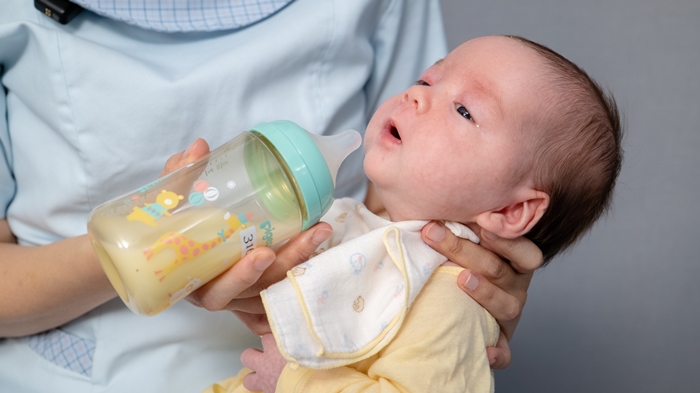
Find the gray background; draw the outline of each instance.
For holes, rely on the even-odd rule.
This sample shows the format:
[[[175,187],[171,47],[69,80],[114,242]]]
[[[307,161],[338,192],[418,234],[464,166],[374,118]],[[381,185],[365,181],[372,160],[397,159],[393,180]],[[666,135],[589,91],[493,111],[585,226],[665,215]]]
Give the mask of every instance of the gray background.
[[[496,390],[500,392],[700,392],[700,264],[698,258],[700,243],[700,75],[700,0],[556,0],[492,1],[441,0],[450,49],[472,37],[490,34],[517,34],[546,45],[578,64],[615,95],[626,122],[625,159],[615,196],[613,213],[601,222],[574,249],[535,275],[524,314],[511,346],[515,358],[508,370],[496,372]]]

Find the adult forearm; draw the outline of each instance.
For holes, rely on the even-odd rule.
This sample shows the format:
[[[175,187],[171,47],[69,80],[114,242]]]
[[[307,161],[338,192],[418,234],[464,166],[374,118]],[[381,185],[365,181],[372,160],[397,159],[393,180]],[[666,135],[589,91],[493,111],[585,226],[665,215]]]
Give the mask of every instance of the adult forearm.
[[[0,243],[0,337],[20,336],[35,333],[59,326],[87,312],[116,296],[100,266],[86,236],[81,236],[38,247],[28,247],[6,242]],[[5,242],[10,238],[4,237]]]

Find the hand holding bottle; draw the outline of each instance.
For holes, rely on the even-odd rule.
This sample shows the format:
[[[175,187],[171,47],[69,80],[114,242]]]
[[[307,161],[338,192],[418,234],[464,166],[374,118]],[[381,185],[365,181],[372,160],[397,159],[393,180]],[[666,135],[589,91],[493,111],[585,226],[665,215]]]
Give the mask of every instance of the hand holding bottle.
[[[101,204],[93,210],[88,221],[88,234],[108,278],[125,304],[134,312],[146,315],[158,314],[213,279],[248,255],[265,258],[254,252],[257,247],[278,247],[292,237],[311,228],[331,206],[337,169],[348,154],[359,147],[361,140],[359,133],[351,130],[332,136],[315,136],[290,121],[276,121],[256,125],[213,151],[171,173],[128,193]],[[183,154],[205,153],[209,150],[199,142]]]
[[[234,312],[255,334],[261,335],[270,332],[259,295],[261,290],[283,279],[289,269],[308,260],[317,247],[333,233],[329,224],[321,222],[292,238],[276,252],[266,247],[257,248],[223,273],[189,295],[186,300],[195,305],[211,311],[226,310]],[[209,145],[202,139],[197,139],[185,151],[175,154],[168,159],[161,174],[163,176],[199,160],[209,154]]]

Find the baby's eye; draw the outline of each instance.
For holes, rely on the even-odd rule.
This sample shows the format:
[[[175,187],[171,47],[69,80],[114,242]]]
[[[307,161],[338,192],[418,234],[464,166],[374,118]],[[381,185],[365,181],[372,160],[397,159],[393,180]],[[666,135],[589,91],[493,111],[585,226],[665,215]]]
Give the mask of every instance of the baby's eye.
[[[460,104],[456,104],[456,109],[459,114],[466,119],[470,121],[473,121],[473,119],[471,115],[468,111],[464,106]]]
[[[429,86],[431,85],[427,82],[423,80],[419,80],[414,84],[421,86]]]

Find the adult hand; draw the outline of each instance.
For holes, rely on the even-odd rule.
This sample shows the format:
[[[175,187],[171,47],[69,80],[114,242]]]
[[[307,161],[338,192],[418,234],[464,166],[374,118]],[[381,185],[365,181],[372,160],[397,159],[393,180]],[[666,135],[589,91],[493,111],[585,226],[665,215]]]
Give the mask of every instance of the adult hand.
[[[513,239],[503,239],[479,228],[474,228],[481,239],[481,245],[477,245],[468,240],[457,237],[440,222],[430,222],[422,230],[423,241],[453,262],[465,268],[458,276],[458,286],[493,315],[501,327],[500,336],[495,347],[486,348],[491,368],[504,369],[510,365],[511,353],[508,342],[512,337],[519,321],[527,298],[527,292],[533,273],[543,262],[542,253],[536,245],[524,237]]]
[[[233,311],[254,333],[261,335],[270,332],[259,292],[284,278],[289,269],[308,260],[317,247],[332,234],[332,227],[326,223],[319,223],[302,233],[294,237],[275,251],[265,247],[260,247],[255,249],[226,271],[189,295],[186,299],[193,304],[211,311],[226,310]],[[161,176],[166,175],[206,156],[209,152],[209,145],[202,139],[197,139],[184,151],[169,157]]]
[[[266,317],[259,292],[286,277],[286,272],[294,266],[307,261],[320,244],[332,235],[332,229],[330,225],[322,222],[315,225],[308,230],[292,238],[285,244],[275,251],[264,247],[257,248],[243,258],[229,269],[192,293],[186,298],[190,303],[211,311],[226,310],[233,311],[246,326],[256,334],[261,335],[271,332]]]

